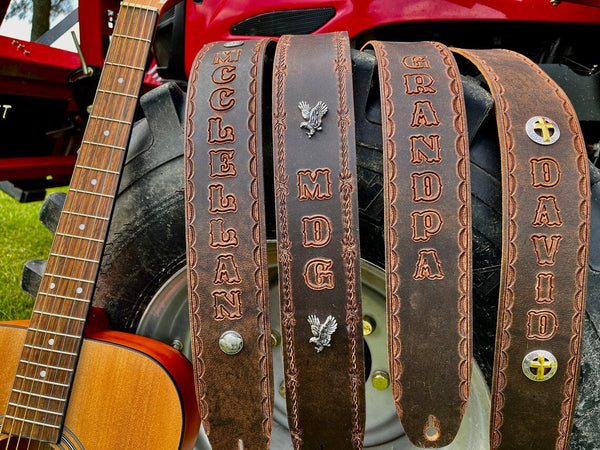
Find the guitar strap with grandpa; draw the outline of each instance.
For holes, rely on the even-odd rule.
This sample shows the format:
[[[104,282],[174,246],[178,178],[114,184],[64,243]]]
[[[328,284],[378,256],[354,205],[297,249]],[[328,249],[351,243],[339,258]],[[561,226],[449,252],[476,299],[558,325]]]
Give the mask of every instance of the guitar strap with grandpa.
[[[373,48],[377,59],[381,100],[384,165],[384,183],[387,309],[388,319],[388,353],[391,383],[397,411],[405,431],[412,443],[421,447],[442,447],[452,442],[460,426],[468,401],[471,372],[471,220],[469,166],[465,109],[461,82],[456,64],[450,51],[440,43],[426,42],[405,43],[373,41],[366,45]]]
[[[267,39],[212,43],[204,47],[195,59],[190,76],[185,127],[185,200],[191,340],[197,399],[205,431],[213,448],[268,448],[271,434],[273,393],[269,287],[267,273],[262,170],[262,83],[265,52],[271,41]]]
[[[495,100],[502,169],[502,261],[494,368],[493,372],[490,441],[492,448],[567,448],[577,390],[586,293],[589,199],[588,161],[578,119],[566,95],[538,66],[523,56],[506,50],[468,50],[453,50],[474,63],[484,77]]]
[[[362,448],[365,423],[364,371],[356,176],[354,116],[350,48],[346,32],[307,36],[282,36],[276,49],[273,79],[273,129],[276,213],[278,229],[279,284],[287,411],[292,442],[295,448],[317,449]]]

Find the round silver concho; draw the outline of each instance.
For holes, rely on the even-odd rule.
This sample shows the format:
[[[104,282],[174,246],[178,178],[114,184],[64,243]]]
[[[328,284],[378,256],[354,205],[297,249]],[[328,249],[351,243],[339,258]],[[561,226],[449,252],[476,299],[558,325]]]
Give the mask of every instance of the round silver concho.
[[[557,370],[558,366],[557,360],[553,354],[544,350],[536,350],[527,354],[524,358],[522,364],[522,369],[525,376],[531,380],[538,382],[546,381],[553,377]]]
[[[229,41],[224,43],[223,46],[227,48],[231,48],[238,47],[244,45],[244,41],[236,40],[238,41]]]
[[[560,138],[560,131],[558,125],[550,118],[543,116],[534,116],[527,121],[525,128],[528,137],[535,142],[542,145],[550,145],[555,143]]]
[[[221,349],[225,354],[230,355],[234,355],[238,353],[242,350],[243,346],[243,339],[241,335],[235,331],[231,330],[223,332],[219,339],[219,345]]]

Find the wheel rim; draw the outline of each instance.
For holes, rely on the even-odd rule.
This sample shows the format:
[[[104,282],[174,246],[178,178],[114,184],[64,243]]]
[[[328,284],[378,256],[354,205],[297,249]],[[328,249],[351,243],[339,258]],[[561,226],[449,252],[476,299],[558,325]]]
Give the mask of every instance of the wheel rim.
[[[388,369],[387,358],[385,292],[385,275],[382,269],[364,260],[361,264],[363,316],[373,332],[365,331],[365,341],[366,371],[365,378],[366,412],[365,447],[374,448],[389,448],[392,443],[395,449],[414,448],[404,434],[394,406],[390,385],[386,387],[385,378]],[[136,333],[156,339],[173,346],[191,360],[191,340],[189,324],[186,266],[171,276],[160,288],[150,301],[141,319]],[[488,428],[490,400],[488,388],[478,367],[474,363],[471,384],[471,390],[468,408],[460,430],[454,442],[446,448],[473,449],[483,448],[488,442]],[[284,389],[280,389],[284,378],[280,341],[273,348],[273,363],[275,395],[273,413],[274,419],[271,448],[283,449],[292,447],[288,432]],[[268,245],[268,256],[272,330],[275,337],[280,336],[276,245],[272,241]],[[197,449],[210,448],[202,432],[196,445]]]

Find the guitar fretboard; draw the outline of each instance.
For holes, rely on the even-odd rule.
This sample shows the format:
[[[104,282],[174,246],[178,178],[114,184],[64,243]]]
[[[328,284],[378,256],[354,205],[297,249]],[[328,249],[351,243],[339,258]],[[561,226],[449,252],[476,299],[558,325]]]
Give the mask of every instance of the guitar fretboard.
[[[47,442],[58,442],[60,435],[87,318],[109,224],[146,62],[158,12],[157,8],[122,3],[76,164],[35,304],[1,432]]]

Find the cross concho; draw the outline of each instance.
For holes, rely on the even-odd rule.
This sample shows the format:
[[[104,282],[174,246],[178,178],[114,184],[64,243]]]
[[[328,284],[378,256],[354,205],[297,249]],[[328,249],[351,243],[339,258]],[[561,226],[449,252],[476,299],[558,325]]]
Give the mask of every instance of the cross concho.
[[[525,356],[522,362],[522,369],[524,374],[531,380],[538,382],[546,381],[553,377],[557,370],[558,366],[557,360],[553,354],[544,350],[537,350],[529,353]]]
[[[550,118],[542,116],[534,116],[527,121],[525,128],[528,137],[535,142],[542,145],[550,145],[556,142],[560,136],[560,131],[558,125]]]

